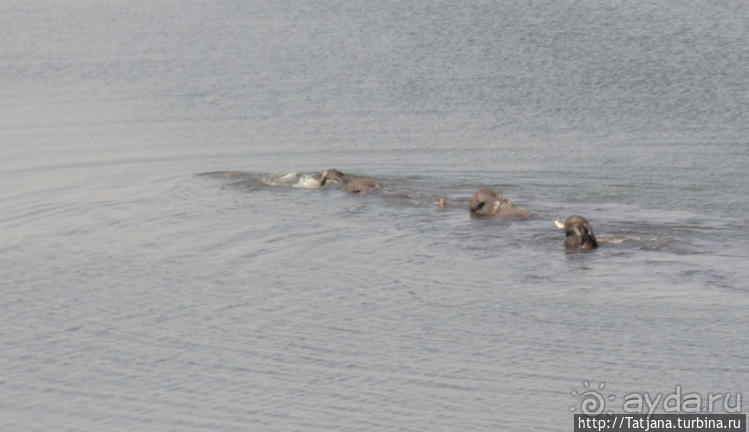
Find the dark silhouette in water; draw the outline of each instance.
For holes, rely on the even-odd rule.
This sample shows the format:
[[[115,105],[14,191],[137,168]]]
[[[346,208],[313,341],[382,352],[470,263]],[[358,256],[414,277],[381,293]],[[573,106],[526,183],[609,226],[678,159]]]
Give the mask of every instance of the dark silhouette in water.
[[[481,188],[472,196],[469,206],[471,216],[476,217],[501,217],[505,218],[514,217],[529,217],[530,213],[524,209],[515,206],[509,199],[497,194],[493,191],[485,188]]]
[[[565,247],[569,249],[576,249],[589,250],[597,248],[598,244],[592,228],[590,224],[583,216],[573,215],[567,218],[564,224],[560,223],[559,221],[555,221],[556,227],[565,231]]]

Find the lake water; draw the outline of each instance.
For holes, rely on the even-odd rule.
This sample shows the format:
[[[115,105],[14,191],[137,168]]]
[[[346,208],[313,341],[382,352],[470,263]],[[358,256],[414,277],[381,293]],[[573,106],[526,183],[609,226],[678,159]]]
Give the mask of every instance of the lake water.
[[[619,396],[606,407],[621,410],[621,395],[634,392],[749,392],[749,235],[749,3],[741,1],[583,1],[431,2],[77,1],[3,1],[0,8],[0,430],[193,431],[423,431],[570,430],[577,400],[569,391],[606,382],[605,391]],[[369,196],[350,195],[338,187],[309,190],[263,184],[262,179],[275,174],[316,172],[330,167],[377,180],[383,187]],[[529,220],[471,220],[466,203],[479,186],[492,188],[533,213]],[[591,253],[568,253],[552,221],[575,213],[590,219],[602,246]],[[432,206],[442,196],[455,207]]]

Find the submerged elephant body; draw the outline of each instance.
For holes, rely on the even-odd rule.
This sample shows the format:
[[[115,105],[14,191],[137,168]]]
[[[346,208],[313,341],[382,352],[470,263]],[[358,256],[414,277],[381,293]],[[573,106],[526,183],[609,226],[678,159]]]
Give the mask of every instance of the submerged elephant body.
[[[374,181],[367,179],[361,178],[357,178],[350,181],[346,184],[346,190],[351,193],[357,193],[361,195],[365,195],[376,189],[378,186]]]
[[[357,193],[361,195],[366,195],[379,187],[379,185],[373,181],[365,178],[356,178],[345,174],[341,171],[337,169],[328,169],[324,171],[305,176],[299,181],[298,187],[307,188],[320,188],[325,186],[329,183],[339,183],[344,185],[346,191],[353,193]]]

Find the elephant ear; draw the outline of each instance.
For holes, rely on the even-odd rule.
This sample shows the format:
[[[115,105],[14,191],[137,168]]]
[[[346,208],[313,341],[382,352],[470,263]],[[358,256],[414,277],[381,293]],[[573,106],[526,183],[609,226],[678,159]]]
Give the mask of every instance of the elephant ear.
[[[585,234],[585,236],[594,248],[598,248],[598,244],[596,238],[594,234],[591,226],[587,223],[586,222],[583,226],[583,230]]]
[[[477,211],[481,209],[485,204],[485,202],[483,201],[481,201],[477,203],[471,203],[471,210],[473,211]]]

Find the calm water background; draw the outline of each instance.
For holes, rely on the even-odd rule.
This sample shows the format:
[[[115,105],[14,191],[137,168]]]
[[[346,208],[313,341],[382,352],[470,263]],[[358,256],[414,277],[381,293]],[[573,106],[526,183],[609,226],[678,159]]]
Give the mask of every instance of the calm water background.
[[[367,431],[570,430],[571,389],[604,380],[610,393],[688,391],[749,392],[749,265],[749,175],[749,3],[742,1],[647,1],[354,2],[0,1],[0,430]],[[312,190],[261,186],[256,179],[265,174],[314,171],[332,167],[374,178],[386,185],[380,195],[353,197],[338,189]],[[470,220],[464,203],[479,186],[490,186],[535,214],[528,221]],[[566,254],[552,221],[575,213],[586,215],[606,244],[595,253]],[[226,169],[246,172],[237,178],[196,174]],[[429,205],[441,196],[464,206],[439,209]]]

